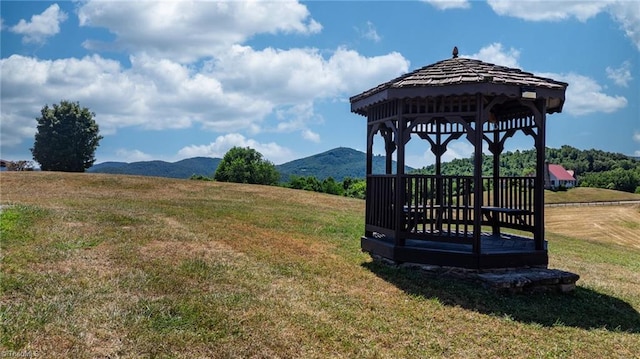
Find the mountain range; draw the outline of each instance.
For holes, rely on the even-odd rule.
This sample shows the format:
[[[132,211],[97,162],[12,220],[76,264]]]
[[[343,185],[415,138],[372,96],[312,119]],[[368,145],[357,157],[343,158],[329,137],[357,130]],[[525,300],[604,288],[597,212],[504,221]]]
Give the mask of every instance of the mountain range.
[[[331,177],[337,181],[342,181],[345,177],[358,178],[364,178],[366,170],[366,153],[349,148],[340,147],[322,153],[299,159],[275,166],[281,176],[281,182],[288,182],[291,176],[313,176],[320,180]],[[221,158],[195,157],[176,162],[154,161],[144,161],[128,163],[124,162],[106,162],[97,164],[89,168],[87,172],[100,173],[123,174],[178,178],[188,178],[194,175],[213,177]],[[385,156],[374,156],[373,165],[375,173],[383,173],[386,165]],[[408,166],[404,170],[408,172],[414,169]]]
[[[144,161],[128,163],[124,162],[106,162],[97,164],[88,169],[86,172],[137,175],[176,178],[188,178],[193,175],[197,175],[212,176],[221,160],[220,158],[198,157],[194,157],[175,162],[167,162],[158,160],[150,161]]]
[[[558,164],[574,171],[582,186],[600,187],[640,193],[640,161],[630,156],[593,149],[581,150],[565,145],[558,149],[546,148],[546,158],[549,163]],[[291,176],[314,177],[320,181],[330,177],[339,182],[347,178],[365,178],[366,153],[348,148],[340,147],[322,153],[299,159],[275,166],[280,175],[282,184],[290,182]],[[195,157],[171,163],[163,161],[148,161],[128,163],[122,162],[108,162],[97,164],[87,170],[90,172],[181,178],[187,179],[194,175],[213,177],[222,158]],[[534,172],[536,156],[534,149],[514,152],[506,152],[501,155],[500,171],[503,176],[524,176]],[[473,171],[473,158],[464,158],[442,163],[442,175],[471,175]],[[374,156],[373,161],[374,173],[385,173],[386,161],[384,156]],[[419,169],[405,167],[405,173],[416,173],[431,174],[435,173],[434,165],[429,165]],[[490,156],[484,155],[483,172],[486,176],[492,172]]]

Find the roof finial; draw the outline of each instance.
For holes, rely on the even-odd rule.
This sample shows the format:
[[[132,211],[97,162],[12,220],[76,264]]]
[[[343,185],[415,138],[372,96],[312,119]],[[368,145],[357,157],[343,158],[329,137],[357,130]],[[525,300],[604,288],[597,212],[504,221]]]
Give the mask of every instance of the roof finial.
[[[457,58],[458,56],[458,50],[457,46],[454,46],[452,54],[453,56],[453,58]]]

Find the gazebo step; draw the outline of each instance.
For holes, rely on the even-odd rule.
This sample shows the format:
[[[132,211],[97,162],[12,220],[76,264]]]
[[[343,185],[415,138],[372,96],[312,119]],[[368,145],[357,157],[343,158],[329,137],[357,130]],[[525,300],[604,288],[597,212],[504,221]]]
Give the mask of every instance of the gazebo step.
[[[494,271],[476,274],[477,279],[489,288],[500,291],[516,292],[531,291],[547,291],[570,292],[575,289],[575,284],[579,278],[579,275],[569,272],[557,269],[537,268],[521,268],[521,269]]]
[[[471,269],[427,264],[405,263],[400,264],[380,256],[372,255],[373,260],[389,266],[423,271],[431,275],[450,277],[478,283],[491,290],[508,293],[535,292],[556,292],[567,293],[574,290],[579,279],[579,275],[563,270],[540,267],[507,268],[501,269]]]

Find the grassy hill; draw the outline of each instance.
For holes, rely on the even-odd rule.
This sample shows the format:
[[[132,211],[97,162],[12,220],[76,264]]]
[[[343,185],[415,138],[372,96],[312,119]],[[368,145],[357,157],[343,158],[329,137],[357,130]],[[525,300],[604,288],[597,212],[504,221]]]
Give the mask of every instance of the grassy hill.
[[[35,353],[44,357],[169,357],[185,358],[272,357],[297,358],[358,357],[502,358],[543,357],[600,358],[609,357],[632,358],[640,352],[640,214],[638,206],[618,206],[614,217],[604,217],[600,211],[591,216],[592,207],[580,207],[570,216],[567,208],[549,208],[547,214],[551,266],[581,274],[576,291],[571,294],[502,295],[462,282],[430,276],[414,270],[392,268],[372,262],[359,248],[359,238],[363,233],[364,201],[276,187],[98,174],[71,174],[44,172],[2,172],[0,178],[1,312],[0,352],[6,353]],[[603,231],[581,231],[598,224]],[[626,242],[605,234],[614,232]]]
[[[600,202],[623,201],[640,201],[640,194],[636,194],[627,192],[599,188],[585,187],[578,187],[563,191],[545,191],[545,203],[549,204],[566,203],[583,203]]]

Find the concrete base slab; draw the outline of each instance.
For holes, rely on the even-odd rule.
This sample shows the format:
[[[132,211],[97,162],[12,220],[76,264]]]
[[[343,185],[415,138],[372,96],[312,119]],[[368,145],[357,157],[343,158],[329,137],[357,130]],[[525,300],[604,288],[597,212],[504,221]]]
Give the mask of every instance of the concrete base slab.
[[[566,293],[574,290],[576,281],[579,279],[579,275],[569,272],[556,269],[540,268],[518,268],[520,269],[503,270],[498,272],[488,273],[478,273],[474,274],[486,287],[500,291],[516,292],[531,291],[541,291],[539,292],[553,291]]]
[[[579,275],[574,273],[557,269],[552,269],[541,267],[530,267],[499,269],[481,269],[481,270],[411,263],[405,263],[399,264],[382,257],[372,256],[373,260],[392,266],[421,270],[432,274],[445,276],[477,282],[487,288],[500,292],[516,293],[523,292],[556,292],[567,293],[574,290],[579,279]]]

